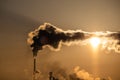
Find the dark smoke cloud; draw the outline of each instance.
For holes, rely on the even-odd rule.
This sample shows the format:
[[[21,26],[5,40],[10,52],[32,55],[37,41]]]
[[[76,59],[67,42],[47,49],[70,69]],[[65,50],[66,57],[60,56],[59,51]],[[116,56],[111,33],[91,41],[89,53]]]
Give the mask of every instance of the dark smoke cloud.
[[[36,30],[30,33],[29,35],[30,39],[29,37],[28,41],[30,44],[32,48],[34,54],[35,52],[35,54],[39,51],[37,50],[42,50],[44,46],[48,46],[53,48],[54,50],[58,50],[60,47],[61,42],[66,43],[64,42],[69,42],[81,40],[85,39],[85,36],[83,32],[81,31],[64,31],[48,23],[44,23],[46,24],[42,25]]]
[[[83,43],[86,42],[86,43],[90,42],[88,40],[92,37],[97,37],[101,38],[101,43],[103,46],[103,48],[107,48],[109,50],[114,50],[116,52],[120,53],[120,32],[87,32],[79,30],[73,31],[74,30],[63,31],[63,30],[56,27],[48,23],[44,23],[46,24],[42,25],[37,29],[29,33],[28,43],[29,43],[32,48],[32,50],[34,54],[34,56],[36,56],[38,51],[43,49],[43,48],[47,46],[53,50],[59,50],[61,46],[61,44],[69,45],[69,43],[77,44],[81,42]],[[83,40],[84,42],[82,42]]]

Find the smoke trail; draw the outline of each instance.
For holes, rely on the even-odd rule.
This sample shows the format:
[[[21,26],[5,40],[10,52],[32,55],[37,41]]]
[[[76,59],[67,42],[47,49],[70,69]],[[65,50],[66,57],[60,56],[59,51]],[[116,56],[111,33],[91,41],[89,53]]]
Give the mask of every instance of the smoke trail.
[[[113,50],[118,53],[120,53],[120,32],[109,32],[109,35],[107,36],[108,38],[106,42],[106,45],[104,45],[106,49],[107,46],[109,50]]]
[[[39,28],[34,31],[29,33],[28,43],[31,45],[34,55],[35,54],[39,51],[37,50],[42,50],[44,46],[46,46],[50,47],[50,48],[55,50],[59,50],[60,48],[61,43],[76,41],[84,40],[85,38],[84,32],[80,31],[81,30],[77,31],[64,31],[48,23],[44,23],[46,24],[40,26]]]
[[[90,38],[95,36],[101,38],[102,42],[101,40],[101,43],[104,49],[113,50],[119,53],[120,53],[120,32],[86,32],[81,30],[77,30],[75,31],[71,30],[65,31],[54,26],[48,23],[45,23],[42,25],[37,29],[29,33],[29,39],[28,37],[27,41],[30,45],[34,54],[34,56],[36,56],[38,51],[43,49],[44,47],[48,46],[50,49],[55,50],[59,50],[61,46],[61,44],[69,45],[69,43],[75,44],[80,42],[82,43],[86,42],[87,44],[88,42],[88,41]],[[82,42],[83,40],[84,42]]]

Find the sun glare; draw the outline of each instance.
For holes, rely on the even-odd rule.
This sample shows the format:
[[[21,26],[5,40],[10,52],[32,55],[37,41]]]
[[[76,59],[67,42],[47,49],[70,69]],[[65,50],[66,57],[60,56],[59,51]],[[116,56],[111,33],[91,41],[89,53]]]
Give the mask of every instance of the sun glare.
[[[93,37],[90,39],[90,43],[94,48],[98,47],[98,46],[100,43],[100,39],[97,37]]]

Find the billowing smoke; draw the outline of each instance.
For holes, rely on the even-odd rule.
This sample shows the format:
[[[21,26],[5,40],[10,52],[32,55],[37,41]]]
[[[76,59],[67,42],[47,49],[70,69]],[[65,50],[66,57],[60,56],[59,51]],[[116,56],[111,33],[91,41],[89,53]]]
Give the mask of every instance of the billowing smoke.
[[[42,67],[40,75],[38,79],[43,80],[48,80],[49,78],[49,72],[50,72],[54,73],[51,75],[57,80],[112,80],[110,77],[106,76],[106,78],[102,78],[98,76],[95,76],[95,75],[88,72],[84,69],[82,69],[78,66],[77,66],[72,69],[69,70],[66,68],[59,65],[61,64],[57,63],[51,63],[53,64],[47,63],[49,64],[45,65]]]
[[[84,43],[88,43],[88,40],[92,37],[99,37],[101,41],[102,47],[105,49],[110,50],[114,50],[116,52],[120,53],[120,32],[87,32],[80,30],[72,31],[74,30],[69,30],[65,31],[54,26],[48,23],[45,23],[42,25],[37,29],[29,33],[29,35],[28,40],[27,40],[31,47],[34,54],[34,56],[36,56],[38,51],[43,49],[44,47],[48,46],[50,49],[55,50],[59,50],[61,46],[61,44],[67,45],[72,44]]]
[[[77,65],[74,69],[74,71],[72,75],[70,76],[72,76],[77,79],[72,79],[73,80],[112,80],[109,76],[107,79],[98,77],[94,77],[94,76],[95,75],[91,74],[83,69],[80,69],[79,65],[78,67]],[[71,77],[70,79],[71,80]]]
[[[120,32],[109,32],[107,36],[106,35],[107,39],[106,37],[107,40],[106,41],[103,39],[104,40],[103,47],[107,48],[109,50],[113,50],[118,53],[120,53]]]
[[[39,51],[37,50],[41,50],[46,46],[47,46],[54,50],[59,50],[61,45],[61,43],[71,42],[73,41],[77,41],[84,40],[85,38],[84,32],[80,31],[64,31],[48,23],[44,23],[46,24],[40,26],[39,28],[34,31],[29,33],[28,43],[29,43],[32,48],[34,54],[35,54]]]

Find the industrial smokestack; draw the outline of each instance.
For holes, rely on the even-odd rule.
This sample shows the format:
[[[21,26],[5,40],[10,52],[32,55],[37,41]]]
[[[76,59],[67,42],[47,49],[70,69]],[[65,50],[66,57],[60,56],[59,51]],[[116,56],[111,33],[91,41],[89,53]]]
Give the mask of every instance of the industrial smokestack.
[[[34,70],[33,70],[35,74],[36,72],[36,58],[34,58]]]
[[[33,64],[33,80],[37,80],[37,79],[36,72],[37,74],[36,65],[36,57],[34,57]]]

